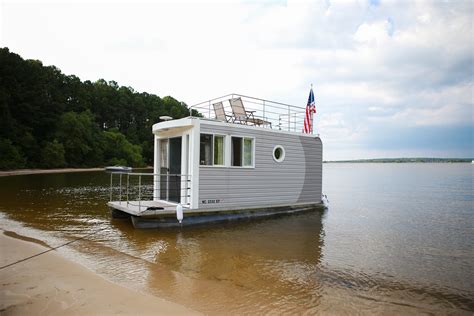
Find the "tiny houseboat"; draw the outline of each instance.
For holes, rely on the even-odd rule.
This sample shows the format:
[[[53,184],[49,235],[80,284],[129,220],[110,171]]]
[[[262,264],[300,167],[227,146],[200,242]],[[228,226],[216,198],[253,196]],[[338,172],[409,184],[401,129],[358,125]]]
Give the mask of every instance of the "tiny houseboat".
[[[170,118],[153,125],[154,143],[154,173],[132,173],[122,172],[112,173],[109,207],[114,217],[131,217],[133,225],[138,228],[168,227],[292,213],[313,210],[322,208],[322,143],[319,135],[302,132],[306,108],[236,94],[232,94],[191,106],[189,117],[174,120]]]

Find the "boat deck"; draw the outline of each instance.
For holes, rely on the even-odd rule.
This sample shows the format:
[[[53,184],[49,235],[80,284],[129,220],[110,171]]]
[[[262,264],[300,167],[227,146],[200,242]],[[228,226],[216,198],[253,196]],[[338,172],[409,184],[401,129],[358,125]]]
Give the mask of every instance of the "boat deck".
[[[137,217],[160,217],[172,215],[176,215],[176,209],[177,203],[160,200],[156,201],[111,201],[106,204],[113,210],[118,210]],[[187,206],[183,206],[183,213],[191,216],[221,213],[221,214],[238,213],[250,212],[254,213],[258,212],[275,213],[292,213],[294,212],[323,206],[322,203],[298,203],[291,205],[276,205],[264,207],[260,206],[237,208],[234,207],[230,208],[195,209],[191,209]],[[153,209],[155,208],[164,208],[162,209]]]
[[[134,216],[152,216],[167,215],[176,214],[176,209],[177,203],[159,200],[160,201],[150,201],[111,201],[106,204],[112,209],[118,210]],[[184,206],[183,207],[184,212],[189,209]],[[158,208],[164,208],[162,209],[156,209]]]
[[[287,214],[291,214],[319,209],[324,209],[324,206],[320,203],[286,205],[267,207],[258,206],[254,207],[219,209],[191,209],[183,207],[184,218],[181,224],[176,220],[176,203],[169,202],[160,200],[160,201],[129,201],[114,201],[108,202],[113,217],[118,218],[123,218],[130,217],[135,228],[154,228],[177,227],[186,225],[206,224],[216,222],[226,222],[232,220],[237,220],[266,217]],[[154,208],[164,208],[162,209],[152,209]]]

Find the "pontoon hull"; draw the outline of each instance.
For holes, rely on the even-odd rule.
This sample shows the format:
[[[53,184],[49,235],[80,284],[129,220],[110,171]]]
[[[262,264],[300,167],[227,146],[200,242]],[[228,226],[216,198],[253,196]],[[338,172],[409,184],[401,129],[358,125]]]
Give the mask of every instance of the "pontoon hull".
[[[114,218],[130,217],[134,227],[140,229],[147,229],[168,228],[208,224],[247,220],[261,218],[281,216],[312,211],[324,211],[324,206],[320,203],[314,203],[305,205],[289,206],[280,206],[272,208],[270,207],[233,210],[215,211],[203,210],[184,213],[184,220],[179,224],[175,214],[158,214],[146,216],[141,216],[131,215],[111,208],[112,214]],[[116,216],[119,214],[124,216]]]

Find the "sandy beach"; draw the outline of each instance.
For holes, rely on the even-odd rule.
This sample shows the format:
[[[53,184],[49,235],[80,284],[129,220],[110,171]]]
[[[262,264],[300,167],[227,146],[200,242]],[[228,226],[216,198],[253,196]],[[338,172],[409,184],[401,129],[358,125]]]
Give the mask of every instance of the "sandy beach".
[[[148,294],[139,292],[117,285],[106,280],[80,265],[67,260],[54,251],[51,251],[41,255],[5,268],[0,268],[0,315],[52,315],[114,315],[118,314],[149,315],[186,315],[199,314],[182,306]],[[10,237],[2,233],[0,237],[0,266],[2,267],[17,261],[49,249],[38,244]]]

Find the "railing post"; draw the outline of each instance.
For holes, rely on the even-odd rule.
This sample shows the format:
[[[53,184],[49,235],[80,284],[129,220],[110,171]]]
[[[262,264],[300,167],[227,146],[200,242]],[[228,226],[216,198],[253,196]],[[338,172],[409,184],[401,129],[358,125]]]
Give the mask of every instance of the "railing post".
[[[208,104],[208,117],[210,120],[211,116],[211,102],[209,99]]]
[[[289,132],[291,128],[290,127],[291,122],[289,121],[291,121],[291,117],[290,106],[288,106],[288,130]]]
[[[111,203],[112,199],[112,180],[113,174],[111,171],[110,182],[110,195],[109,200]]]
[[[263,120],[266,120],[265,113],[265,100],[263,100]]]
[[[169,199],[169,189],[170,185],[169,180],[169,173],[168,171],[166,178],[166,199],[164,200],[168,201]]]
[[[179,180],[179,201],[178,203],[184,204],[183,201],[184,201],[183,198],[183,193],[182,195],[183,190],[182,175],[178,175],[176,176],[177,180],[178,178],[180,179],[176,181],[178,182]]]
[[[121,204],[122,188],[122,173],[120,173],[119,180],[119,186],[120,184],[119,191],[119,203]]]
[[[141,212],[141,175],[139,175],[139,198],[138,196],[139,200],[139,212]]]
[[[128,172],[127,175],[127,206],[128,208],[129,200],[129,178],[130,174]]]
[[[281,114],[279,114],[279,124],[278,125],[280,131],[281,129]]]

